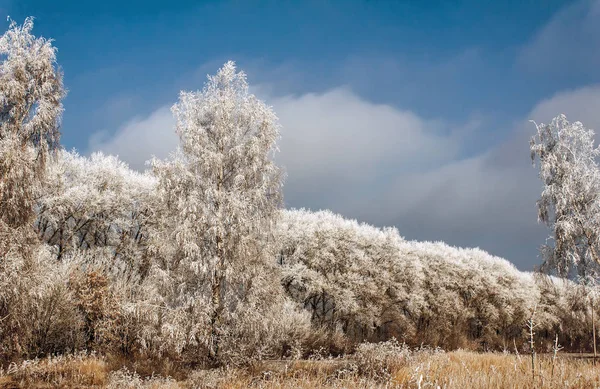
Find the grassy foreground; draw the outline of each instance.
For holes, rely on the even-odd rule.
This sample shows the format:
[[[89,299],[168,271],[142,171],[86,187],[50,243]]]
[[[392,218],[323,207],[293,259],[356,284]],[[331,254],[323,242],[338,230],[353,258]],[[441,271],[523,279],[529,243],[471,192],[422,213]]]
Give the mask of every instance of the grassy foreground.
[[[595,366],[588,360],[559,355],[553,364],[551,356],[540,356],[535,363],[535,379],[531,372],[531,356],[460,351],[449,352],[427,351],[406,353],[393,358],[333,359],[261,362],[244,369],[199,370],[186,372],[172,370],[176,378],[165,378],[158,375],[142,377],[131,369],[148,370],[144,366],[115,369],[110,367],[111,363],[93,355],[81,355],[26,361],[19,365],[13,365],[0,372],[0,388],[197,388],[409,388],[600,388],[600,365]]]

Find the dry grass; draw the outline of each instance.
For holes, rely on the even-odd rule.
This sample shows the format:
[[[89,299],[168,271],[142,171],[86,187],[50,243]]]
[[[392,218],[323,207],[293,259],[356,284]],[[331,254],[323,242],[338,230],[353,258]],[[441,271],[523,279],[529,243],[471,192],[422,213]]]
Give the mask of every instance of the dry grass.
[[[462,351],[434,355],[424,358],[418,357],[413,361],[394,372],[392,382],[397,387],[416,387],[467,388],[598,388],[600,384],[600,368],[594,367],[589,360],[571,358],[558,358],[552,369],[552,357],[544,355],[536,358],[535,365],[535,373],[532,374],[530,356],[518,356],[506,354],[478,353]]]
[[[358,358],[291,361],[274,361],[258,363],[246,369],[199,370],[189,372],[177,380],[156,376],[144,377],[124,367],[111,373],[109,363],[93,355],[81,355],[23,362],[0,372],[0,388],[64,388],[151,389],[228,388],[232,389],[253,388],[271,389],[290,388],[308,389],[323,388],[552,388],[600,388],[600,365],[595,368],[589,360],[564,356],[557,358],[553,372],[551,356],[542,356],[536,359],[535,377],[532,376],[530,356],[517,356],[510,354],[477,353],[465,351],[443,352],[426,350],[409,353],[403,350],[398,360],[375,358],[371,361]],[[374,374],[366,368],[372,362],[379,372],[386,371],[386,374]]]
[[[102,388],[106,386],[108,375],[106,363],[95,355],[82,353],[74,355],[53,357],[42,359],[24,361],[19,364],[12,364],[5,369],[0,371],[0,388],[98,388]]]

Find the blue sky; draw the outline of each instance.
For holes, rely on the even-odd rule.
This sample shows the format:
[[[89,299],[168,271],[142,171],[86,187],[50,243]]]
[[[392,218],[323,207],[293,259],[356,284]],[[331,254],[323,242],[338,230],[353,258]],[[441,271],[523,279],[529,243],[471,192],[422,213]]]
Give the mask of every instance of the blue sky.
[[[36,33],[55,39],[70,94],[65,102],[64,144],[80,148],[85,145],[89,130],[114,126],[117,118],[99,113],[98,107],[123,98],[131,99],[132,108],[142,113],[176,98],[179,89],[201,88],[205,75],[227,59],[234,59],[247,71],[252,82],[270,82],[279,93],[315,92],[340,85],[348,85],[369,100],[407,106],[419,114],[463,119],[466,110],[497,115],[517,115],[526,113],[535,102],[553,91],[543,77],[534,77],[516,68],[514,59],[521,48],[566,2],[551,0],[497,2],[489,1],[435,2],[367,1],[306,1],[302,2],[260,1],[205,2],[191,1],[152,1],[56,2],[19,0],[7,6],[5,12],[18,22],[30,14],[36,17]],[[579,75],[569,74],[560,87],[575,86],[581,82]],[[272,69],[292,68],[292,78],[283,70],[271,78]],[[90,129],[89,117],[96,115]]]
[[[528,270],[539,261],[537,250],[547,232],[536,224],[535,203],[540,187],[528,156],[527,141],[535,129],[526,120],[548,121],[561,111],[591,127],[600,126],[600,71],[599,1],[539,0],[505,1],[223,1],[103,1],[0,1],[0,13],[6,29],[6,15],[21,23],[26,16],[35,16],[34,34],[54,38],[69,94],[66,99],[62,143],[85,154],[95,150],[116,153],[138,169],[153,154],[164,158],[175,143],[168,107],[176,101],[179,89],[201,89],[207,73],[214,73],[222,63],[231,58],[246,72],[256,94],[274,106],[283,124],[280,160],[289,172],[285,192],[287,206],[325,208],[378,225],[396,225],[407,239],[442,240],[460,246],[479,246]]]

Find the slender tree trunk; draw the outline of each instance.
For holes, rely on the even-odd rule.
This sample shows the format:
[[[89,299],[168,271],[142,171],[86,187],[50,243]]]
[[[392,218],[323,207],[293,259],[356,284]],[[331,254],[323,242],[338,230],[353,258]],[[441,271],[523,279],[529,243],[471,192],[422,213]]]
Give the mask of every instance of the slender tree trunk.
[[[532,377],[534,381],[535,379],[535,350],[533,332],[533,325],[531,325],[530,330],[530,339],[531,357],[531,361]]]
[[[553,348],[552,366],[551,369],[551,382],[552,380],[554,375],[554,371],[555,363],[557,355],[558,349],[558,334],[555,335],[555,340]]]
[[[594,310],[595,306],[594,301],[595,297],[592,293],[592,322],[593,338],[594,360],[594,366],[596,363],[597,353],[596,340],[595,319]],[[594,260],[596,263],[600,263],[600,259],[598,256],[593,244],[589,245]],[[588,235],[586,235],[589,243],[590,239]],[[595,290],[595,285],[593,285],[593,287]],[[592,292],[593,293],[596,291],[594,290]]]
[[[529,320],[527,325],[529,330],[529,337],[531,352],[531,360],[532,378],[532,382],[535,382],[535,349],[534,334],[535,334],[534,330],[536,326],[534,319],[537,308],[537,305],[536,305]]]
[[[210,358],[217,364],[219,351],[220,337],[219,331],[222,324],[222,315],[224,307],[222,297],[222,290],[225,272],[225,264],[222,231],[218,230],[216,240],[216,253],[217,259],[214,270],[211,301],[213,309],[211,320],[211,341]],[[224,170],[222,164],[219,171],[219,178],[217,184],[217,194],[220,195],[223,184]],[[217,214],[220,216],[220,207],[219,198],[215,206]],[[223,153],[223,147],[219,148]]]
[[[593,337],[593,341],[594,361],[594,365],[596,364],[597,352],[596,332],[595,319],[595,314],[594,309],[595,311],[594,297],[592,297],[592,304],[591,302],[592,308],[592,321]]]
[[[218,357],[220,338],[219,330],[220,330],[223,308],[223,304],[221,296],[223,277],[216,269],[214,275],[214,279],[212,289],[212,299],[213,311],[211,319],[211,341],[212,343],[210,351],[210,356],[213,361],[216,362]]]

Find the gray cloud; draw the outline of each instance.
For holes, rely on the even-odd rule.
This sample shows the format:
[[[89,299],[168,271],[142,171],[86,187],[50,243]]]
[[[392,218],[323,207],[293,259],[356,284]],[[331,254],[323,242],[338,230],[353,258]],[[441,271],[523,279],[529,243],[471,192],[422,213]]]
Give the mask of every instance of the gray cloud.
[[[528,119],[546,123],[562,112],[572,121],[579,120],[592,129],[600,127],[600,86],[593,86],[558,94],[537,104],[524,120],[518,121],[507,140],[473,158],[455,161],[417,176],[401,177],[388,189],[381,191],[390,194],[387,199],[383,199],[377,204],[386,204],[385,208],[396,211],[383,224],[396,224],[408,237],[418,239],[443,240],[460,246],[477,246],[511,260],[521,268],[528,269],[539,263],[538,248],[545,240],[548,231],[538,223],[535,203],[541,191],[541,185],[529,157],[528,141],[535,132],[535,127]],[[401,188],[412,188],[408,194]],[[404,193],[399,198],[395,193]]]
[[[434,120],[426,120],[409,111],[402,111],[390,106],[374,104],[361,99],[348,89],[334,89],[324,93],[280,98],[271,101],[283,126],[279,160],[289,174],[286,190],[287,203],[295,207],[304,206],[328,208],[338,212],[346,213],[354,209],[359,199],[368,199],[372,194],[371,188],[380,186],[391,176],[407,172],[423,170],[455,158],[459,153],[459,142],[452,135],[444,134],[444,124]]]

